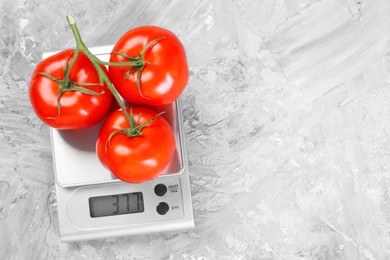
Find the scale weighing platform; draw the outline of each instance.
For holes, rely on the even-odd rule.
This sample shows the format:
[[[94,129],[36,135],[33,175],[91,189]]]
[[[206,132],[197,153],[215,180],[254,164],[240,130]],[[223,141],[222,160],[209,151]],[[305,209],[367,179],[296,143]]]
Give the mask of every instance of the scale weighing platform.
[[[151,181],[138,184],[125,183],[118,179],[102,166],[95,152],[96,140],[102,123],[89,128],[78,130],[64,130],[50,129],[55,175],[55,182],[58,212],[60,235],[62,241],[69,241],[90,240],[103,238],[190,229],[194,227],[188,167],[184,138],[182,115],[180,101],[178,100],[171,104],[163,107],[154,108],[155,112],[166,111],[162,116],[169,122],[173,129],[176,142],[176,151],[172,162],[160,176]],[[113,46],[89,48],[93,54],[106,54],[97,56],[102,60],[107,61]],[[43,53],[43,58],[48,57],[56,52]]]

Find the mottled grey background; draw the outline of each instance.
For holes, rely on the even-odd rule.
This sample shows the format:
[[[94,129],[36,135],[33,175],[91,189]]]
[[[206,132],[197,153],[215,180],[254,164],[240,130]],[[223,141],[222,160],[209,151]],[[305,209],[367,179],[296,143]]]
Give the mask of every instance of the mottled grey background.
[[[211,1],[130,1],[120,0],[98,1],[76,1],[2,0],[0,7],[0,259],[390,259],[390,140],[389,136],[390,118],[390,2],[385,0],[288,0],[266,1],[223,0]],[[183,94],[184,120],[188,151],[196,228],[190,231],[61,244],[59,238],[51,152],[48,127],[42,124],[33,113],[28,98],[29,78],[44,51],[75,46],[65,18],[67,14],[75,17],[85,41],[88,46],[111,44],[130,28],[140,25],[151,24],[168,28],[177,34],[185,46],[190,69],[189,85]]]

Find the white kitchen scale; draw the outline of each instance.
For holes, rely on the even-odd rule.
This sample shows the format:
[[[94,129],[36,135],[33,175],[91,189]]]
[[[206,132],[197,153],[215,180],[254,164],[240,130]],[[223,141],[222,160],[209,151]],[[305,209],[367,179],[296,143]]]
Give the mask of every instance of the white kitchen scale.
[[[60,236],[62,241],[70,241],[89,240],[112,237],[190,229],[194,227],[194,222],[191,198],[188,165],[184,140],[182,113],[179,99],[170,105],[154,108],[157,112],[166,111],[162,116],[169,122],[173,129],[176,141],[176,153],[171,163],[164,173],[152,181],[139,184],[125,183],[118,179],[102,166],[95,152],[95,145],[101,124],[82,130],[59,130],[50,128],[55,176],[55,182],[58,212]],[[108,61],[113,46],[88,48],[93,54],[103,54],[98,56],[101,60]],[[48,57],[56,52],[43,53],[43,58]]]

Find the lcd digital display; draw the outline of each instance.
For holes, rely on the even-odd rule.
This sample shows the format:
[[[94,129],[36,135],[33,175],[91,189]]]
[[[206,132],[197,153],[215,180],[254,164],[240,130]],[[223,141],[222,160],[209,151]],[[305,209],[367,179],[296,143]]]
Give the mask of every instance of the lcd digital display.
[[[117,215],[137,213],[144,211],[144,205],[143,196],[142,192],[136,192],[134,193],[130,193],[109,195],[105,196],[94,197],[90,197],[89,200],[90,215],[92,218]]]

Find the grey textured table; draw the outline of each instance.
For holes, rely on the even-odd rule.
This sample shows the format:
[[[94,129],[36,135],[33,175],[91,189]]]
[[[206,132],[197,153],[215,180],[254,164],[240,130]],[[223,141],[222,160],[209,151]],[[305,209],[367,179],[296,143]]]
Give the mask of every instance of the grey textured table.
[[[385,0],[342,1],[308,0],[248,1],[234,0],[220,1],[128,1],[120,0],[98,1],[2,1],[0,6],[0,259],[390,259],[390,52],[390,2]],[[39,121],[31,109],[28,96],[29,80],[44,51],[75,46],[65,15],[73,15],[88,46],[112,44],[127,30],[138,25],[152,24],[168,28],[177,34],[186,48],[190,71],[189,83],[182,97],[196,229],[188,231],[62,244],[59,239],[49,128]]]

